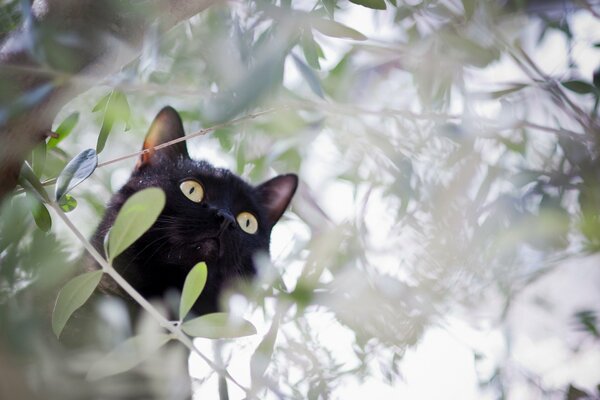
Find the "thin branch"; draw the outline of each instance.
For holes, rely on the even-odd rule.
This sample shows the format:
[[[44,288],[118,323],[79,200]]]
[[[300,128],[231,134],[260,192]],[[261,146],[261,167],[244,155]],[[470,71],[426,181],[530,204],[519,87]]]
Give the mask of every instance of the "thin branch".
[[[140,156],[147,153],[167,147],[180,142],[186,141],[193,138],[204,135],[209,132],[225,127],[256,118],[260,116],[280,110],[285,107],[278,107],[251,114],[219,124],[213,126],[208,128],[205,128],[193,133],[158,145],[135,152],[98,164],[98,168],[131,158]]]
[[[286,103],[288,108],[299,108],[316,110],[336,114],[340,114],[352,116],[356,116],[357,114],[378,116],[399,117],[415,120],[428,120],[443,121],[460,119],[462,116],[458,114],[452,114],[432,112],[417,113],[412,111],[388,108],[383,108],[379,110],[369,109],[348,104],[335,104],[324,101],[291,101]]]
[[[53,202],[50,205],[59,217],[75,235],[94,259],[98,262],[101,267],[103,272],[107,274],[133,299],[157,321],[161,326],[169,331],[183,344],[191,351],[195,353],[200,357],[216,372],[224,378],[228,379],[242,390],[249,396],[251,391],[245,387],[234,378],[230,374],[225,368],[218,365],[213,361],[202,353],[194,346],[192,341],[181,329],[178,325],[175,325],[169,321],[123,278],[99,253],[69,219],[57,203]]]

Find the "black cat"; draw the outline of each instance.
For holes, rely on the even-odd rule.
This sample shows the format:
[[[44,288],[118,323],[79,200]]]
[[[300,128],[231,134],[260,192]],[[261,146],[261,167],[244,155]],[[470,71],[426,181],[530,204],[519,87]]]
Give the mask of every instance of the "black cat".
[[[206,261],[208,268],[208,276],[205,289],[193,308],[195,313],[202,314],[218,311],[218,297],[226,285],[236,279],[252,277],[256,271],[253,258],[259,252],[269,253],[270,232],[284,212],[296,190],[298,179],[294,174],[281,175],[254,187],[226,169],[216,168],[206,162],[191,160],[184,141],[168,147],[142,154],[129,180],[113,197],[99,226],[92,239],[93,245],[102,253],[104,237],[112,225],[120,208],[131,195],[144,188],[159,187],[166,193],[166,205],[155,224],[128,249],[114,260],[114,268],[137,290],[147,299],[161,297],[169,290],[181,290],[187,273],[197,262]],[[164,107],[155,118],[145,139],[143,148],[148,149],[171,140],[184,136],[182,122],[177,112],[172,107]],[[128,300],[128,296],[107,276],[101,284],[102,291],[119,295]]]

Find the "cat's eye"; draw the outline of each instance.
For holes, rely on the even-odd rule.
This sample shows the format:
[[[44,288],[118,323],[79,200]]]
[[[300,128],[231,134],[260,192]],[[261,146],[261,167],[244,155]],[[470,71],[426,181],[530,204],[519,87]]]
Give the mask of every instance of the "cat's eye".
[[[248,212],[243,212],[237,215],[237,220],[238,224],[243,231],[249,234],[255,234],[258,229],[258,222],[255,216]]]
[[[204,197],[204,189],[200,183],[194,180],[186,180],[180,184],[180,188],[183,194],[190,200],[194,202],[198,203],[202,201]]]

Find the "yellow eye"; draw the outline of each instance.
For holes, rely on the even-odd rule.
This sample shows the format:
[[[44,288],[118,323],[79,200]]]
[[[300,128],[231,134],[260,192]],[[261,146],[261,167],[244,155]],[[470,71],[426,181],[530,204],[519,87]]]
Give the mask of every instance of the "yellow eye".
[[[194,202],[198,203],[202,201],[204,197],[204,190],[201,184],[194,180],[188,180],[180,183],[180,188],[183,194],[190,200]]]
[[[249,234],[255,234],[258,229],[258,222],[255,216],[248,212],[242,212],[236,218],[239,225],[243,231]]]

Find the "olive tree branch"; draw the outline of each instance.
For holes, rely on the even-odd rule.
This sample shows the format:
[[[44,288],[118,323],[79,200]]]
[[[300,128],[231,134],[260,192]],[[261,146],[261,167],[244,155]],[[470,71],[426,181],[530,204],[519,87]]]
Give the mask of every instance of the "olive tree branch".
[[[70,220],[56,202],[51,202],[50,205],[59,217],[80,241],[88,252],[98,263],[101,267],[103,272],[107,274],[133,299],[159,323],[161,327],[165,328],[174,335],[174,337],[187,347],[191,351],[195,353],[201,358],[216,372],[223,378],[228,379],[246,393],[250,397],[250,390],[233,378],[226,368],[220,366],[202,353],[195,347],[192,340],[181,330],[180,326],[169,321],[149,302],[118,273],[112,266],[92,245]]]

